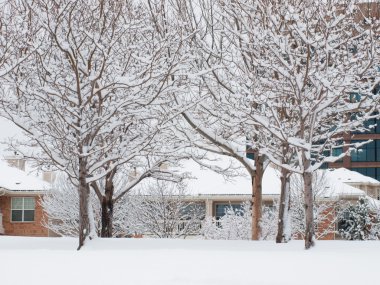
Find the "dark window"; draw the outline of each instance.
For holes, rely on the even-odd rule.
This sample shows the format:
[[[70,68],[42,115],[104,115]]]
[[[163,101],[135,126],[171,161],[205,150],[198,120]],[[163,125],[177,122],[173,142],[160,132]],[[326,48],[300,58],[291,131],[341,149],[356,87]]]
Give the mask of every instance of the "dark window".
[[[35,209],[35,198],[31,197],[13,197],[11,201],[11,210],[12,212],[11,217],[11,221],[14,222],[30,222],[34,221]]]
[[[247,144],[246,149],[246,157],[249,159],[254,160],[254,154],[253,149],[249,146]]]
[[[235,204],[225,203],[227,204],[221,203],[219,203],[215,205],[215,216],[217,220],[224,216],[227,210],[231,209],[235,212],[243,209],[241,204]]]
[[[371,167],[367,168],[353,168],[350,170],[358,172],[362,174],[378,180],[380,181],[380,168],[374,168]]]
[[[338,147],[336,148],[332,148],[332,156],[336,156],[336,157],[342,154],[343,153],[343,149],[342,147]],[[343,160],[342,158],[336,161],[337,162],[342,162]]]
[[[189,202],[191,203],[186,204],[186,206],[180,209],[182,219],[188,220],[195,216],[198,217],[202,217],[202,219],[204,219],[206,211],[205,203],[195,203]]]
[[[351,133],[355,134],[380,134],[380,119],[373,118],[364,122],[364,127],[368,130],[364,131],[357,131]]]
[[[358,93],[352,93],[348,94],[350,95],[350,102],[353,103],[360,102],[361,100],[361,95]]]
[[[380,151],[379,148],[380,146],[379,141],[375,141],[377,140],[367,143],[360,147],[351,151],[351,161],[356,162],[370,162],[379,161],[380,157],[378,153]],[[360,143],[364,141],[362,141],[352,141],[352,143]]]

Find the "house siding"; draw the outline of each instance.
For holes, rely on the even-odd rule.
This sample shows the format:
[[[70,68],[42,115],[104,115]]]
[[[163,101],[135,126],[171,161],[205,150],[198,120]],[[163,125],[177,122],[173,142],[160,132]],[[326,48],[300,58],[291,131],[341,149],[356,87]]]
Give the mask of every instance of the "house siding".
[[[35,209],[35,213],[34,222],[11,222],[11,197],[21,197],[19,196],[0,196],[0,207],[3,217],[4,235],[23,236],[45,237],[49,236],[48,230],[44,227],[43,227],[41,223],[43,219],[44,215],[43,209],[40,204],[41,196],[25,195],[24,197],[36,197]]]

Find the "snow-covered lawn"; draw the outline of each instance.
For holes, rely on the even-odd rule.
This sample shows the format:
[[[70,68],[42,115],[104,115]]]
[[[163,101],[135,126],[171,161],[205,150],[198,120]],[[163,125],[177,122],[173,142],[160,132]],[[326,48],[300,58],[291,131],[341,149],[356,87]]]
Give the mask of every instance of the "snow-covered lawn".
[[[380,284],[379,268],[380,250],[380,242],[318,241],[317,246],[309,251],[303,250],[303,241],[292,241],[287,244],[277,245],[272,242],[180,240],[138,239],[97,239],[90,242],[80,251],[76,251],[77,240],[69,238],[33,238],[0,236],[0,285],[22,285],[26,284],[53,285],[111,285],[115,284],[136,285],[140,284],[149,285],[213,284],[217,285],[228,284],[267,285],[265,284],[292,285],[340,285],[373,285]]]

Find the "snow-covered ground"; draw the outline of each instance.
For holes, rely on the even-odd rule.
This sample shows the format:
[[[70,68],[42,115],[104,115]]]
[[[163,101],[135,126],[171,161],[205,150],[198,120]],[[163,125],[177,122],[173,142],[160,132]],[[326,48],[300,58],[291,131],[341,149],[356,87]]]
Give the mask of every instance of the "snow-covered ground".
[[[315,248],[307,251],[303,249],[303,241],[292,241],[287,244],[277,245],[271,242],[186,240],[132,239],[97,239],[90,242],[80,251],[76,251],[77,240],[70,238],[33,238],[0,236],[0,285],[9,285],[35,284],[42,285],[110,285],[117,284],[140,285],[174,285],[189,284],[200,285],[204,284],[211,285],[237,284],[262,285],[276,284],[281,285],[334,285],[373,285],[380,284],[379,270],[380,242],[318,241]]]

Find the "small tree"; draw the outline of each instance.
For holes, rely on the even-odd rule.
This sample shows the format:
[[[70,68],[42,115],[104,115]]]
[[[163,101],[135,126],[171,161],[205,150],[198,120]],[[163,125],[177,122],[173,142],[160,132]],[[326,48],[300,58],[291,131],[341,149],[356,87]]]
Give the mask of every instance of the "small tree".
[[[147,183],[136,192],[123,198],[124,203],[120,204],[120,216],[124,216],[123,228],[127,228],[129,232],[144,234],[159,238],[185,238],[190,235],[195,235],[199,234],[201,222],[204,218],[205,214],[205,207],[192,201],[186,200],[186,188],[184,184],[157,180],[156,181]]]
[[[373,209],[371,209],[370,204],[368,199],[364,198],[360,198],[356,204],[350,204],[339,212],[339,221],[338,225],[339,229],[339,233],[344,239],[353,240],[368,240],[379,239],[380,237],[379,215],[375,213]]]
[[[264,205],[262,213],[263,212],[261,220],[261,224],[262,234],[261,239],[264,240],[275,240],[277,234],[278,224],[278,220],[279,206],[277,201],[273,201],[273,206],[265,206]]]

